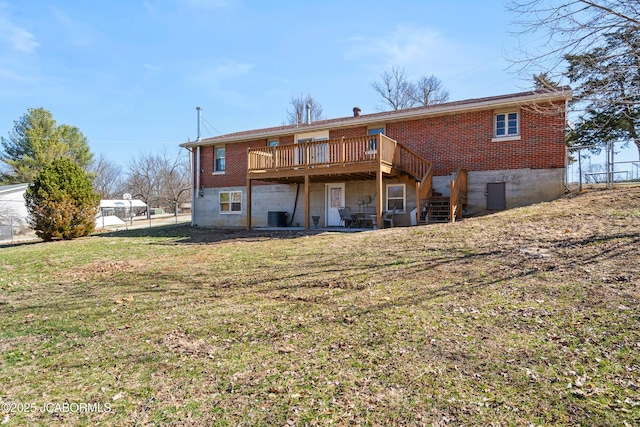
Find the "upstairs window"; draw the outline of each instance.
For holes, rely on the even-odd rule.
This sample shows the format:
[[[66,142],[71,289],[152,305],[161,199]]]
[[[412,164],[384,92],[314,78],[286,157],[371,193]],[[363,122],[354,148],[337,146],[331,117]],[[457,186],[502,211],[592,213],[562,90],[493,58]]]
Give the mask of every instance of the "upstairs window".
[[[214,173],[224,173],[225,169],[225,148],[224,146],[222,147],[215,147],[214,168]]]
[[[516,112],[509,112],[507,113],[501,113],[495,114],[495,118],[494,137],[498,138],[502,137],[506,137],[517,136],[520,134],[519,129],[519,114]]]
[[[377,138],[373,138],[368,141],[367,148],[367,154],[371,154],[377,150]],[[369,128],[367,132],[368,134],[369,135],[373,135],[384,134],[384,127],[379,127],[375,128]]]

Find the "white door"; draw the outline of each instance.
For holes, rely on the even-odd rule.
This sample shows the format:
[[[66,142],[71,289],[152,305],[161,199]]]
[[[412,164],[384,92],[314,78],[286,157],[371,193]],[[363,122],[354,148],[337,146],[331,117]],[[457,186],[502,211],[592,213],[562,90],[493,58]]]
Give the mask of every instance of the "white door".
[[[338,210],[339,208],[344,207],[345,201],[345,183],[339,183],[335,184],[326,184],[326,226],[340,226],[340,216]]]

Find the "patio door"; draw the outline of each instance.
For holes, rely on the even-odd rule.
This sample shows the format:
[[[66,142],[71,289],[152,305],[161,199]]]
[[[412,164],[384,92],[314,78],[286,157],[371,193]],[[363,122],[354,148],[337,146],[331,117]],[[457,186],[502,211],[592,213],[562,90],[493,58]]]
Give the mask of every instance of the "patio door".
[[[340,226],[340,217],[338,209],[345,206],[345,183],[338,183],[336,184],[326,184],[326,210],[325,215],[327,227],[332,226]]]

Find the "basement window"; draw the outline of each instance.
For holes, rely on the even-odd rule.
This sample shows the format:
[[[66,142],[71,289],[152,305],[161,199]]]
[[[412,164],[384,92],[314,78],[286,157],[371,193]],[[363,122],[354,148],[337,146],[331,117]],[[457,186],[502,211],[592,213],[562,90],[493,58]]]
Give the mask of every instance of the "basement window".
[[[219,198],[220,214],[238,214],[242,212],[242,191],[221,191],[219,194]]]
[[[392,210],[395,205],[396,213],[405,213],[406,192],[406,188],[405,184],[389,184],[386,188],[387,191],[386,198],[387,201],[386,210]]]

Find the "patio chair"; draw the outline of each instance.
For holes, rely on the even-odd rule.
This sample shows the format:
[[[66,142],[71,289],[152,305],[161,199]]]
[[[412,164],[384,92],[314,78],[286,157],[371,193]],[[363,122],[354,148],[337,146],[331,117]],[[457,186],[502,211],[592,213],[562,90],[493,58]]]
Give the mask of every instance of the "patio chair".
[[[384,212],[382,220],[383,224],[383,229],[384,227],[385,222],[388,222],[390,227],[393,228],[394,226],[394,218],[395,212],[397,208],[394,206],[392,210]]]
[[[345,207],[343,208],[339,208],[338,210],[340,217],[340,224],[344,226],[349,228],[359,225],[359,219],[351,213],[350,207]]]
[[[375,228],[377,220],[376,209],[375,205],[373,206],[367,205],[363,207],[363,214],[365,225],[368,226],[370,225]]]

